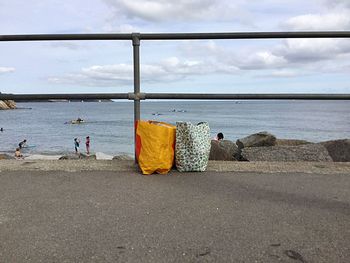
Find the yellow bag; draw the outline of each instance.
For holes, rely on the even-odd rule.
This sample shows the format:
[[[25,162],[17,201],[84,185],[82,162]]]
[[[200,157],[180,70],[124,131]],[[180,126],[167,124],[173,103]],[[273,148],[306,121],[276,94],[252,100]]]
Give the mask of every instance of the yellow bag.
[[[136,129],[136,157],[140,168],[143,174],[151,174],[155,172],[161,174],[165,174],[169,172],[172,167],[174,163],[174,157],[175,139],[176,127],[173,125],[167,123],[154,121],[145,121],[141,120],[135,123]]]

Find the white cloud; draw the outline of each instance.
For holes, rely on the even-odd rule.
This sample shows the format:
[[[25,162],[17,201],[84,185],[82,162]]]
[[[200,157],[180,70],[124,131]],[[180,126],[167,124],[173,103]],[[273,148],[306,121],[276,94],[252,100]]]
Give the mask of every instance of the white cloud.
[[[334,60],[346,54],[350,52],[350,40],[334,39],[289,39],[284,41],[283,40],[283,44],[275,48],[275,53],[284,57],[287,61],[292,62],[297,62],[308,63],[321,61],[326,60]]]
[[[240,70],[254,70],[276,68],[280,67],[286,64],[286,59],[282,56],[273,52],[273,50],[263,49],[256,49],[254,50],[242,47],[238,50],[235,48],[231,48],[227,46],[218,46],[214,41],[209,41],[205,43],[192,42],[192,43],[188,42],[181,47],[179,51],[182,51],[184,56],[189,57],[205,58],[210,63],[218,67],[219,66],[218,70],[224,72],[226,68],[234,67],[235,71]]]
[[[259,76],[257,77],[270,78],[290,78],[295,77],[300,75],[300,73],[298,73],[295,71],[293,70],[283,69],[281,70],[277,70],[270,72],[266,74],[257,75]]]
[[[271,51],[265,50],[263,51],[259,51],[254,53],[250,55],[247,55],[245,59],[241,56],[241,59],[237,59],[236,63],[237,63],[239,68],[242,69],[247,69],[251,70],[256,69],[261,69],[274,68],[283,66],[287,62],[284,57],[275,55]]]
[[[63,41],[64,42],[52,42],[50,45],[55,48],[62,48],[70,50],[78,50],[83,48],[82,45],[80,45],[76,43],[71,42],[67,42]]]
[[[116,65],[107,65],[101,66],[97,65],[81,69],[80,72],[70,73],[63,76],[57,76],[49,78],[48,81],[52,83],[61,84],[70,84],[86,86],[112,86],[118,84],[125,85],[131,83],[132,79],[132,65],[122,64]]]
[[[123,24],[114,26],[112,20],[109,20],[108,23],[105,24],[102,30],[105,32],[122,33],[140,32],[141,31],[139,27],[136,27],[132,25],[128,24]]]
[[[11,67],[0,67],[0,74],[10,73],[15,71],[15,68]]]
[[[176,1],[160,0],[135,0],[131,1],[127,0],[104,0],[108,5],[112,7],[118,16],[125,16],[131,18],[135,18],[148,21],[186,21],[190,20],[197,21],[218,20],[223,21],[243,21],[248,22],[248,13],[244,10],[238,7],[237,2],[245,2],[243,1],[236,1],[236,3],[232,3],[232,1],[214,0],[180,0]]]
[[[221,66],[194,60],[186,60],[182,61],[176,57],[170,57],[158,63],[152,64],[141,64],[141,78],[143,82],[174,82],[192,76],[219,73],[235,73],[238,69],[234,67],[223,67]],[[133,64],[116,64],[114,65],[99,65],[83,68],[78,72],[74,73],[70,73],[63,76],[55,76],[48,79],[50,83],[63,84],[72,84],[92,86],[112,86],[117,84],[124,85],[130,85],[133,80]]]
[[[196,59],[200,58],[210,64],[216,67],[217,72],[224,73],[226,68],[233,67],[236,74],[239,70],[242,73],[249,71],[260,71],[263,73],[258,73],[259,76],[278,77],[292,77],[310,74],[319,74],[320,72],[337,73],[344,72],[344,67],[350,57],[350,41],[347,39],[288,39],[279,41],[264,47],[256,46],[238,47],[232,47],[228,45],[218,45],[217,42],[209,41],[205,43],[195,42],[187,42],[181,45],[179,49],[186,58],[191,59]]]
[[[316,14],[307,14],[293,17],[287,20],[283,25],[287,28],[293,30],[350,30],[350,13],[348,10],[344,10],[344,11],[336,13]]]
[[[333,8],[350,8],[350,1],[348,0],[325,0],[325,3],[329,6]]]

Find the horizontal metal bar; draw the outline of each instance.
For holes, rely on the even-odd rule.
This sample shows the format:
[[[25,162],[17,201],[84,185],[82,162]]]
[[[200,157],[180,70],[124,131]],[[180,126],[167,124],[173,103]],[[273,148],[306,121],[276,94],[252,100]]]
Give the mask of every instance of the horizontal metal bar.
[[[350,31],[304,31],[300,32],[233,32],[211,33],[140,33],[139,35],[141,40],[181,40],[198,39],[196,40],[205,39],[261,39],[284,38],[350,38]],[[132,40],[132,33],[121,33],[113,34],[97,33],[95,34],[39,34],[17,35],[0,35],[0,41],[48,41],[95,40]]]
[[[48,100],[93,100],[114,99],[128,99],[129,97],[128,93],[110,93],[82,94],[28,94],[5,94],[1,93],[0,96],[0,100],[11,100],[20,101],[43,100],[43,101]]]
[[[350,100],[350,94],[290,94],[203,94],[191,93],[193,94],[187,93],[176,93],[178,94],[170,93],[145,93],[145,99],[175,99],[206,100],[276,100],[336,100]]]
[[[132,34],[128,33],[130,34],[39,34],[17,35],[0,35],[0,41],[52,41],[83,40],[131,40],[132,38]]]
[[[158,33],[140,34],[141,40],[173,40],[202,39],[263,39],[286,38],[350,38],[350,31],[314,31],[306,32],[302,32],[234,32],[212,33]]]
[[[142,99],[165,99],[202,100],[276,100],[346,100],[350,100],[350,94],[297,94],[299,93],[291,94],[211,94],[189,93],[139,93],[142,95]],[[95,94],[0,94],[0,100],[30,101],[33,100],[67,100],[110,99],[117,99],[140,100],[140,97],[130,96],[131,93],[99,93]]]

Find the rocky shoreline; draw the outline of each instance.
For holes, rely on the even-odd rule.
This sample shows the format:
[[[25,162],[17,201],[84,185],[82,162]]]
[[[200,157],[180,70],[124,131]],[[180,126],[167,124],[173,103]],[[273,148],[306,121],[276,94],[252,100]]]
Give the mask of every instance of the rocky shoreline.
[[[217,141],[213,140],[211,144],[210,160],[239,161],[255,161],[278,162],[300,162],[304,161],[309,162],[350,162],[350,139],[333,140],[316,143],[312,143],[304,140],[284,139],[278,139],[273,135],[267,132],[260,132],[240,139],[235,142],[228,140]]]
[[[84,154],[82,153],[78,155],[76,154],[55,155],[41,154],[34,154],[24,155],[23,158],[16,158],[12,155],[7,153],[0,153],[0,160],[15,160],[13,159],[22,160],[135,160],[132,156],[125,154],[118,155],[114,156],[106,154],[101,152],[97,152],[97,153],[89,155]]]

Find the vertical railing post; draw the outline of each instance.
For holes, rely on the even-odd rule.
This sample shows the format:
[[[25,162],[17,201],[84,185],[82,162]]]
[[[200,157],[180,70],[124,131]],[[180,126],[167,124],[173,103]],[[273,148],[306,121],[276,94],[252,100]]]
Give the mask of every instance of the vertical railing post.
[[[134,76],[134,140],[135,158],[135,162],[137,162],[136,155],[136,126],[135,126],[137,121],[140,120],[140,100],[139,96],[140,92],[140,50],[139,52],[140,46],[140,33],[132,33],[133,56]]]

